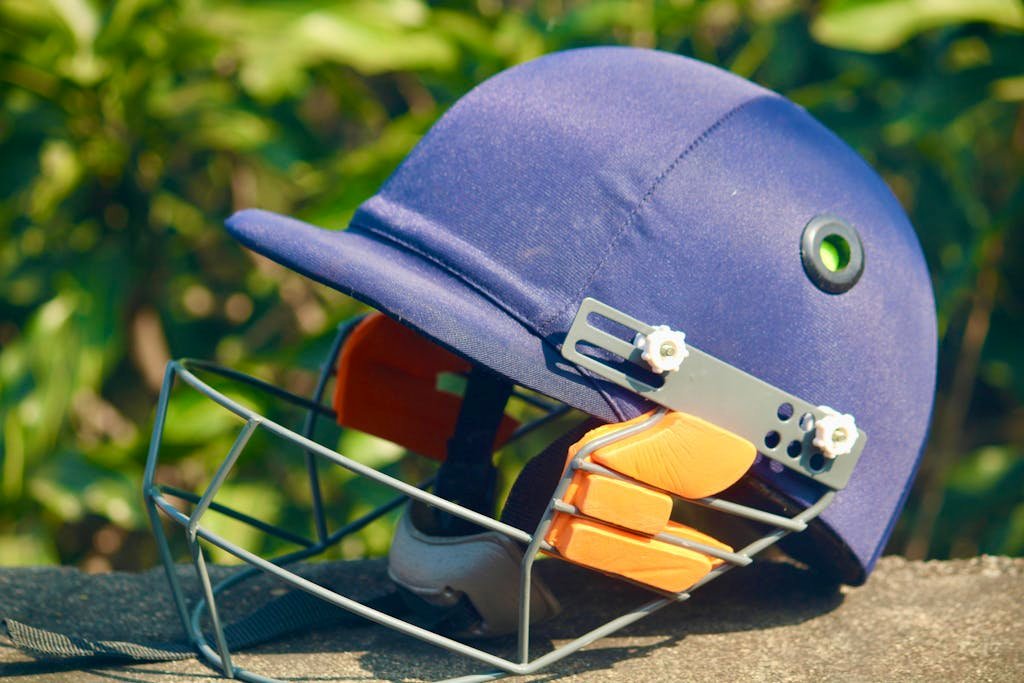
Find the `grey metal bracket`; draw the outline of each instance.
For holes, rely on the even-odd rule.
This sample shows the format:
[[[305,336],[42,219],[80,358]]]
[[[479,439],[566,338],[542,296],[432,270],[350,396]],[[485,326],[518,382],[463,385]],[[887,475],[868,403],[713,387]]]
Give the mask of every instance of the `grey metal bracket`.
[[[627,328],[635,333],[649,335],[655,328],[593,298],[585,298],[580,306],[561,350],[565,359],[603,378],[670,409],[694,415],[750,441],[764,456],[838,491],[846,486],[867,441],[867,434],[858,428],[858,436],[850,452],[832,459],[825,458],[812,444],[815,422],[827,416],[825,410],[759,379],[687,343],[688,355],[678,370],[661,375],[663,383],[659,388],[581,350],[581,344],[596,347],[645,369],[649,368],[635,345],[597,327],[589,318],[597,316]]]

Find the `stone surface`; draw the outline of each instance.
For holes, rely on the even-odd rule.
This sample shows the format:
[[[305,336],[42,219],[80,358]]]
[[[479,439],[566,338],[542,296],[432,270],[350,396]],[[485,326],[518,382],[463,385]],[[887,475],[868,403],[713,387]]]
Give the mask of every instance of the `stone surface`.
[[[660,681],[1023,681],[1024,675],[1024,559],[982,557],[969,560],[917,563],[885,557],[865,587],[838,587],[799,567],[767,561],[729,574],[696,593],[689,603],[669,607],[555,665],[537,680],[595,681],[612,680]],[[184,637],[170,604],[163,573],[86,575],[69,568],[0,569],[0,617],[92,638],[174,640]],[[237,654],[235,663],[261,674],[293,680],[339,681],[430,680],[488,669],[375,625],[303,634]],[[567,610],[558,621],[537,627],[536,655],[646,599],[640,590],[587,573],[563,563],[541,562],[539,568]],[[32,660],[0,635],[0,679],[21,682],[105,681],[186,682],[215,680],[215,673],[196,660],[115,665],[83,661],[62,665]],[[313,578],[343,585],[351,596],[367,600],[382,589],[380,562],[309,565],[302,570]],[[228,620],[281,589],[263,579],[231,591],[221,604]],[[508,639],[489,644],[493,651],[510,657],[514,644]],[[214,568],[221,578],[229,570]]]

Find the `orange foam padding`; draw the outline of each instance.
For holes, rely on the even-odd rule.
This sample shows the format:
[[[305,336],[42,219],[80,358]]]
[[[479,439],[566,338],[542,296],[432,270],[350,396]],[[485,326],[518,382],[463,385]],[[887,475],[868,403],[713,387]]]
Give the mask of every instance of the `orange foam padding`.
[[[440,373],[468,375],[470,363],[382,314],[375,313],[368,316],[355,327],[346,340],[338,357],[334,404],[339,424],[378,436],[419,454],[438,460],[445,460],[447,442],[453,433],[462,402],[461,397],[437,390],[437,378]],[[519,424],[505,415],[495,441],[495,449],[505,443]]]
[[[645,534],[653,535],[663,530],[669,522],[672,509],[672,500],[669,495],[634,484],[595,474],[579,471],[574,476],[564,498],[566,502],[575,506],[582,514]]]
[[[662,531],[665,533],[690,541],[704,544],[726,552],[733,552],[732,547],[698,530],[674,521],[670,521]],[[724,562],[716,558],[711,558],[712,564],[716,567]]]
[[[593,461],[610,469],[684,498],[697,499],[718,493],[735,483],[751,466],[757,453],[754,445],[741,437],[694,416],[679,412],[669,412],[655,425],[635,435],[600,448],[589,456]],[[584,445],[592,439],[647,419],[650,413],[626,422],[601,426],[589,432],[568,450],[570,459]]]
[[[662,541],[617,529],[595,521],[558,512],[555,516],[546,538],[562,557],[570,561],[608,573],[618,575],[668,592],[679,592],[687,589],[721,564],[721,560]],[[664,531],[688,540],[704,543],[731,552],[728,546],[694,529],[670,521]]]

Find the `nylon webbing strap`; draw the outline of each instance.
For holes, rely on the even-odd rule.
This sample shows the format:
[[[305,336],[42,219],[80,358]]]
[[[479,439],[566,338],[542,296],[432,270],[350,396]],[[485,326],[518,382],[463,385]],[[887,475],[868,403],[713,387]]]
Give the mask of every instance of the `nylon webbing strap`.
[[[190,643],[182,642],[158,643],[138,643],[123,641],[91,640],[57,632],[36,628],[11,619],[4,619],[3,624],[7,633],[15,646],[38,659],[53,660],[88,658],[142,661],[164,661],[184,659],[194,657],[196,653]]]
[[[228,646],[233,651],[248,648],[295,632],[332,627],[365,625],[371,622],[302,591],[292,591],[260,607],[246,617],[226,626],[224,630]],[[55,660],[90,658],[107,660],[164,661],[185,659],[197,656],[194,646],[189,641],[167,642],[137,642],[89,639],[33,627],[11,619],[4,619],[2,623],[14,645],[38,659]],[[395,616],[408,610],[405,603],[396,592],[390,592],[364,603],[370,607]]]
[[[454,432],[447,445],[447,456],[438,471],[434,487],[436,495],[490,517],[493,513],[497,473],[493,463],[493,447],[506,405],[513,389],[512,384],[498,375],[474,365],[468,376],[465,393]],[[477,526],[458,517],[439,511],[436,515],[439,534],[449,536],[466,535],[480,531]]]

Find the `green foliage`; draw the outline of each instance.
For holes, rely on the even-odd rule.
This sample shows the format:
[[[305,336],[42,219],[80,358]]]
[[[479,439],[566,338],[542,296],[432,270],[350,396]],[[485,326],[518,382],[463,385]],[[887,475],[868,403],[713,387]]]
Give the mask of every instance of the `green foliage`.
[[[625,0],[517,2],[319,1],[0,0],[0,469],[0,563],[76,562],[90,568],[146,566],[155,559],[140,513],[138,486],[163,364],[171,355],[212,358],[306,394],[335,323],[360,309],[354,302],[241,250],[217,226],[235,208],[257,205],[340,228],[445,109],[475,84],[502,69],[555,49],[610,42],[658,47],[714,62],[792,97],[839,134],[879,169],[916,224],[934,275],[943,338],[940,389],[932,447],[892,548],[919,556],[1024,551],[1022,284],[1024,133],[1024,10],[1018,0],[840,0],[819,5],[795,0]],[[236,435],[239,422],[181,392],[173,403],[162,479],[186,489],[200,486]],[[244,468],[223,490],[224,499],[257,500],[264,519],[293,523],[306,500],[300,456],[293,455]],[[344,448],[367,453],[367,461],[411,480],[423,474],[390,447],[347,434]],[[328,488],[330,514],[339,521],[359,512],[349,495],[359,480],[332,472]],[[339,551],[346,556],[386,549],[386,528],[372,527]],[[217,521],[233,539],[259,544],[228,522]]]
[[[825,8],[812,24],[812,34],[821,42],[830,46],[869,52],[887,52],[899,47],[917,34],[933,29],[972,22],[986,22],[1019,30],[1024,28],[1024,6],[1016,0],[975,0],[968,2],[888,0],[838,0],[824,4]]]

